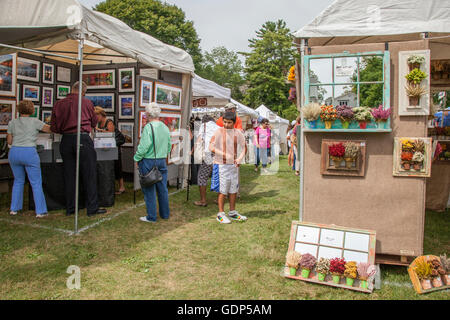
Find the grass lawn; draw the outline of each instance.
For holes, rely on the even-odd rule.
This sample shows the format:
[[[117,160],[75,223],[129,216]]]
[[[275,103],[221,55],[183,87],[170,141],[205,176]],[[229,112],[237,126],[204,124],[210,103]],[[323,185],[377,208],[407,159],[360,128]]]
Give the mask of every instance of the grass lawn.
[[[145,215],[145,206],[133,208],[133,194],[128,192],[118,197],[110,213],[101,217],[87,218],[84,210],[80,215],[80,228],[123,211],[127,211],[76,236],[70,236],[51,228],[73,230],[73,217],[67,217],[61,212],[52,212],[48,218],[37,221],[32,212],[26,212],[13,218],[8,215],[8,199],[1,198],[0,229],[0,299],[284,299],[288,300],[321,299],[450,299],[449,290],[420,295],[412,288],[406,267],[381,265],[383,285],[381,289],[368,294],[287,279],[281,275],[289,240],[291,222],[298,219],[299,185],[298,179],[288,167],[286,158],[282,158],[280,172],[274,176],[262,176],[254,172],[252,166],[246,165],[241,170],[241,197],[236,208],[250,219],[246,222],[221,225],[216,221],[217,206],[213,204],[214,194],[208,193],[209,206],[205,208],[193,206],[192,202],[198,199],[198,187],[192,187],[190,201],[186,203],[186,190],[170,196],[171,218],[167,221],[158,220],[157,224],[148,224],[139,221],[139,217]],[[444,213],[426,212],[424,252],[428,254],[450,253],[450,220],[448,211]],[[70,290],[66,288],[67,268],[72,265],[80,266],[81,272],[81,290]],[[33,228],[26,224],[39,224],[49,228]],[[144,197],[139,193],[137,204],[142,203]]]

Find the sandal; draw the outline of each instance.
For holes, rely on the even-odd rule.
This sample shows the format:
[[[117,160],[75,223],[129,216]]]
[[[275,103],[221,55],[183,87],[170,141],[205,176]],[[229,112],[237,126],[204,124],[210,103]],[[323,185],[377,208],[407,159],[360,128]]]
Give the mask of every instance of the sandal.
[[[116,192],[115,191],[115,195],[120,195],[126,192],[124,191],[126,190],[120,190]]]
[[[199,202],[201,201],[197,201],[193,203],[195,204],[194,205],[202,207],[207,207],[207,204],[205,203]]]

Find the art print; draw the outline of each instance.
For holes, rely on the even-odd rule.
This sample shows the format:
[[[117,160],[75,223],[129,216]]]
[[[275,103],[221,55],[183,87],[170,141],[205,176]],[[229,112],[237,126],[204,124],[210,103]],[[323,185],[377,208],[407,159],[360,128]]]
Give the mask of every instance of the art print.
[[[12,96],[12,97],[16,96],[16,54],[9,54],[5,55],[0,55],[0,95],[3,96]]]

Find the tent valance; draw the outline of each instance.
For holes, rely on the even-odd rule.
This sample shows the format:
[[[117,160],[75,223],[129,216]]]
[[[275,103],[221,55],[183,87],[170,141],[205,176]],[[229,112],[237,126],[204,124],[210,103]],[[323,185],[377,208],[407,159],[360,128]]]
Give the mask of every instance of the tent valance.
[[[287,124],[291,123],[289,121],[280,117],[279,116],[264,105],[260,105],[255,111],[261,116],[269,120],[269,122],[273,123],[275,122]]]
[[[193,97],[212,97],[222,99],[226,99],[231,100],[231,89],[226,88],[221,86],[214,82],[203,78],[195,74],[195,75],[192,81],[193,91]]]

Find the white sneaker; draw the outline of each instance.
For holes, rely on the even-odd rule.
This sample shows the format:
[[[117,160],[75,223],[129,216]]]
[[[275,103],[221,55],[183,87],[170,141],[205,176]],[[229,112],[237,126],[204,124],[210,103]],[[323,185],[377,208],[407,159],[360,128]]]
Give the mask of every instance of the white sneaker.
[[[216,220],[222,224],[230,224],[231,222],[225,214],[224,212],[219,212],[221,213],[218,213]]]
[[[37,213],[36,218],[43,218],[48,216],[48,214],[46,213],[44,214],[38,214]]]
[[[234,211],[230,211],[228,214],[228,216],[231,220],[238,221],[246,221],[248,217],[240,215],[235,209]]]
[[[139,221],[141,221],[149,223],[156,223],[156,221],[152,221],[148,220],[146,216],[138,218],[141,220]]]
[[[10,211],[10,215],[17,215],[18,212],[12,211]]]

